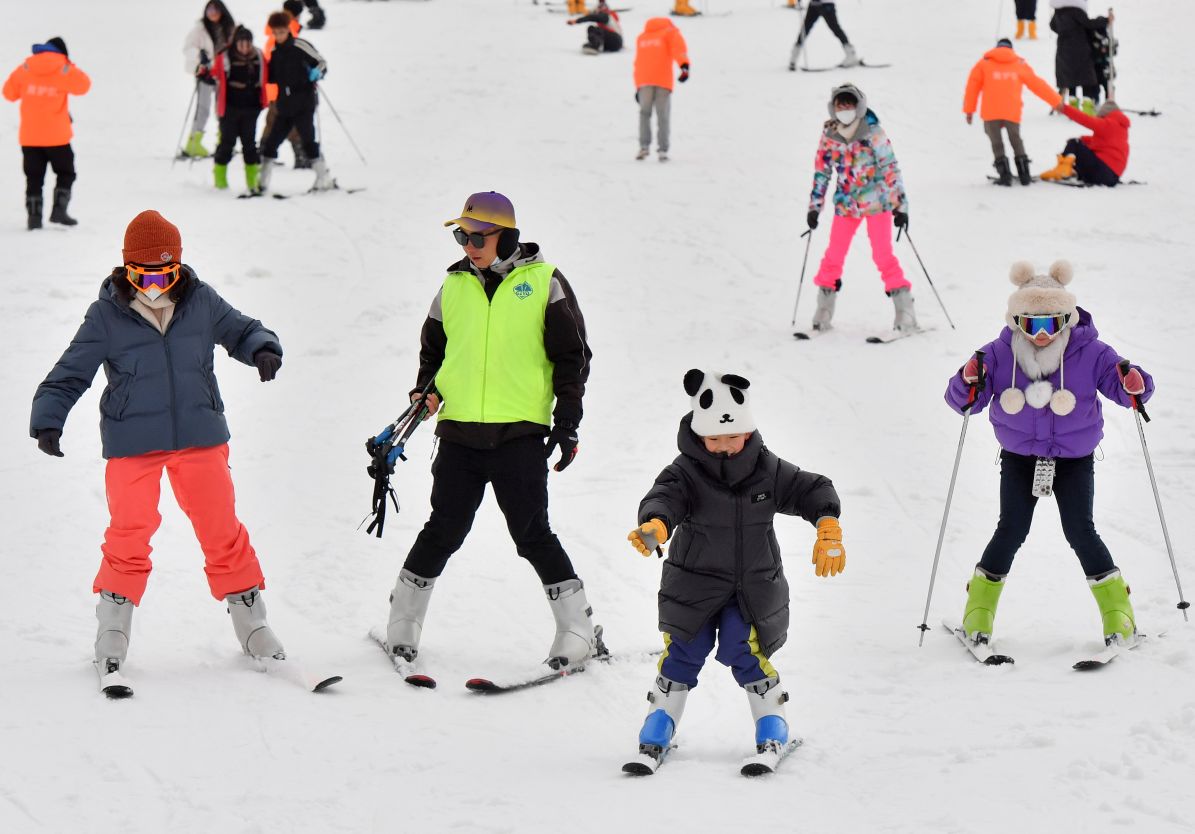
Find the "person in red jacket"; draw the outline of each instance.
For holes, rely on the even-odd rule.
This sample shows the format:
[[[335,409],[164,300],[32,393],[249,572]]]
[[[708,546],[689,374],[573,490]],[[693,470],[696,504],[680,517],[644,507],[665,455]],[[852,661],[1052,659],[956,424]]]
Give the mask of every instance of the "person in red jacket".
[[[1023,109],[1022,91],[1025,86],[1052,107],[1061,102],[1061,96],[1033,71],[1026,61],[1016,54],[1009,39],[1003,37],[971,70],[966,86],[963,108],[967,123],[971,125],[976,107],[981,95],[980,115],[993,152],[998,185],[1009,186],[1013,181],[1002,139],[1002,131],[1006,131],[1014,153],[1014,159],[1020,182],[1027,186],[1032,181],[1027,157],[1020,134],[1020,123]]]
[[[1093,131],[1092,135],[1068,140],[1055,168],[1040,175],[1043,180],[1062,180],[1075,178],[1087,185],[1117,186],[1126,167],[1129,155],[1128,132],[1132,122],[1110,98],[1100,105],[1094,118],[1069,104],[1060,104],[1054,109],[1077,123]]]
[[[67,212],[72,186],[76,178],[73,150],[69,144],[73,135],[71,118],[68,108],[68,95],[86,95],[91,85],[89,77],[69,60],[66,44],[59,36],[32,47],[32,55],[12,72],[3,87],[3,95],[8,101],[21,101],[19,139],[22,149],[26,188],[27,228],[31,230],[42,227],[43,196],[42,192],[47,166],[51,166],[57,178],[50,221],[69,226],[78,224]]]

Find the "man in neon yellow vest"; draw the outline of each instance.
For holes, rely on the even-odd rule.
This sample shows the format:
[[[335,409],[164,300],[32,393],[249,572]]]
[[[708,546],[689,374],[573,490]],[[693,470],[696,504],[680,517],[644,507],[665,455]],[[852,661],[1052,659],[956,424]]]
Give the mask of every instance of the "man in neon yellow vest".
[[[446,222],[466,256],[451,266],[422,329],[419,373],[412,399],[434,378],[434,392],[429,398],[429,413],[438,415],[439,451],[433,466],[432,513],[408,555],[392,595],[386,645],[391,653],[414,662],[434,582],[468,534],[487,483],[491,485],[519,555],[527,560],[541,578],[556,624],[556,633],[546,662],[555,670],[581,665],[592,655],[595,643],[591,609],[570,559],[548,525],[547,461],[558,448],[561,453],[554,470],[561,473],[576,457],[584,391],[592,355],[586,340],[585,325],[573,290],[560,272],[544,260],[536,243],[520,243],[512,203],[500,193],[471,194],[460,217]]]

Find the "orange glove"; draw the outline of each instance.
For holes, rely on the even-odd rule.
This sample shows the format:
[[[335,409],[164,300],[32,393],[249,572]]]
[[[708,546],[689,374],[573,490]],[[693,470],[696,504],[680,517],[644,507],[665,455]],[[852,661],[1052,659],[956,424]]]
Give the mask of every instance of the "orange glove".
[[[656,517],[630,532],[627,538],[631,543],[643,556],[648,557],[661,545],[667,541],[669,536],[665,523]]]
[[[814,546],[812,563],[816,566],[816,575],[820,577],[837,575],[845,569],[846,554],[842,542],[841,528],[837,519],[832,517],[824,517],[819,520],[817,525],[818,533],[817,540]]]

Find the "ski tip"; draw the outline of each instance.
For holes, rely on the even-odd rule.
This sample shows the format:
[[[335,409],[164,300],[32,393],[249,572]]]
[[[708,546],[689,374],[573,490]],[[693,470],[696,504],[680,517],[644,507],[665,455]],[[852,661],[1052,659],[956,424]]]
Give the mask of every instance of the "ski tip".
[[[741,775],[748,777],[754,777],[773,774],[774,770],[769,766],[758,762],[754,762],[742,766],[741,771]]]
[[[648,776],[654,774],[655,771],[646,763],[638,761],[626,762],[622,767],[622,772],[635,776]]]
[[[494,682],[483,678],[472,678],[466,681],[465,686],[471,691],[482,693],[489,693],[501,691],[501,688],[497,686]]]
[[[793,332],[793,337],[797,340],[810,340],[811,338],[809,334],[801,331]]]
[[[870,336],[866,338],[866,343],[873,344],[883,344],[884,340],[877,336]]]
[[[419,688],[435,689],[438,683],[432,678],[423,674],[414,674],[403,678],[406,683]]]
[[[1100,668],[1105,664],[1102,662],[1095,660],[1082,660],[1073,664],[1073,669],[1079,671],[1088,671]]]
[[[984,665],[995,666],[1009,664],[1014,664],[1015,660],[1011,656],[995,654],[990,656],[983,661]]]
[[[131,687],[124,685],[114,685],[106,686],[103,690],[103,694],[110,700],[119,700],[131,698],[134,693]]]
[[[312,689],[313,692],[320,692],[342,681],[344,677],[337,675],[321,680],[315,684]]]

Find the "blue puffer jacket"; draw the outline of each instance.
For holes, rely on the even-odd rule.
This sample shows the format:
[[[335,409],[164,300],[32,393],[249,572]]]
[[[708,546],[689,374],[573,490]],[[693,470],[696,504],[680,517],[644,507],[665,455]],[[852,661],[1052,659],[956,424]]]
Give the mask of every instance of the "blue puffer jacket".
[[[276,334],[233,308],[211,287],[199,281],[187,266],[187,287],[177,303],[165,336],[130,307],[109,276],[102,284],[98,300],[92,303],[73,341],[35,393],[30,426],[31,435],[42,429],[63,429],[69,411],[90,386],[101,363],[108,382],[99,402],[103,458],[134,456],[155,451],[169,451],[224,444],[230,436],[213,368],[214,346],[219,343],[236,360],[252,366],[254,354],[264,348],[281,355],[282,350]]]

